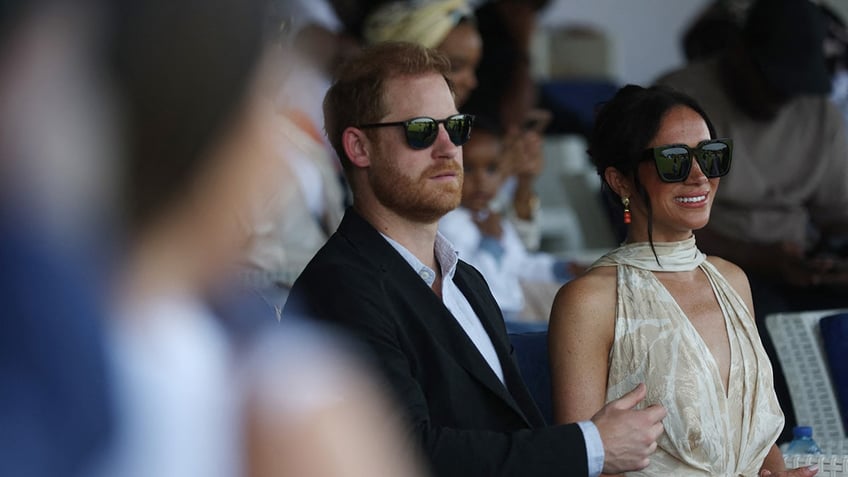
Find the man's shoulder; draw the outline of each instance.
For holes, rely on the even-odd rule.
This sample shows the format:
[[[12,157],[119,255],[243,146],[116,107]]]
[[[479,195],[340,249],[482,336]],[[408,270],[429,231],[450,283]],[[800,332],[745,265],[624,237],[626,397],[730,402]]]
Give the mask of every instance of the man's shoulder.
[[[344,310],[351,311],[366,297],[372,298],[383,288],[382,283],[385,274],[380,273],[380,267],[375,257],[370,257],[342,234],[337,231],[317,253],[295,281],[289,293],[285,308],[284,314],[292,313],[313,318],[334,319],[345,315]]]
[[[298,281],[310,280],[329,285],[338,280],[348,280],[347,276],[354,275],[360,276],[362,280],[372,279],[377,276],[375,272],[379,269],[378,262],[374,256],[369,256],[369,250],[363,248],[353,239],[337,231],[328,240],[315,255],[302,272]]]

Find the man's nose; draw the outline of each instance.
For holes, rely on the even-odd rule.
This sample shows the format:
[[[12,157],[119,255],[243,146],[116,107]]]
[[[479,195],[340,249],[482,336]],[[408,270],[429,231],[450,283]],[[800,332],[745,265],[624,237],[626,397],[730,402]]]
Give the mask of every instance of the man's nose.
[[[459,146],[454,144],[449,135],[444,124],[439,124],[438,129],[437,136],[433,146],[434,152],[441,156],[442,155],[446,155],[453,157],[459,150]]]

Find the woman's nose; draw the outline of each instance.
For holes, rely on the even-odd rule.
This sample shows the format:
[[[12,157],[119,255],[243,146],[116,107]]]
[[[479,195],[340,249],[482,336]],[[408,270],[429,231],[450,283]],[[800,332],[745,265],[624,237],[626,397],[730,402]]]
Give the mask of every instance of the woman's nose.
[[[695,157],[691,157],[692,163],[689,174],[687,178],[687,182],[694,181],[700,183],[705,181],[708,179],[701,168],[699,161]]]

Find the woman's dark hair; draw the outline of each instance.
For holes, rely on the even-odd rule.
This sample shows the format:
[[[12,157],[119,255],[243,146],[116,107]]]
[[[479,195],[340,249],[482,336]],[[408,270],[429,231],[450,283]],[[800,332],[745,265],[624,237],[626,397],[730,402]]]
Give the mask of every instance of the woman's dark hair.
[[[637,192],[646,204],[648,216],[648,236],[653,250],[652,231],[652,209],[650,200],[636,173],[644,152],[658,132],[662,119],[667,112],[678,106],[685,106],[697,112],[704,120],[708,128],[711,138],[716,138],[716,133],[713,125],[706,113],[696,101],[688,95],[665,86],[654,86],[647,88],[630,84],[620,89],[612,99],[602,105],[597,114],[594,127],[589,139],[588,152],[602,181],[602,187],[605,194],[617,207],[621,207],[621,202],[606,182],[604,171],[609,167],[613,167],[625,175],[633,178]]]
[[[268,11],[268,2],[261,0],[147,0],[140,2],[118,2],[113,13],[112,65],[114,69],[116,92],[124,109],[124,137],[127,150],[124,171],[125,213],[130,227],[135,230],[143,227],[181,195],[205,163],[210,148],[231,126],[241,107],[265,40],[265,15]]]

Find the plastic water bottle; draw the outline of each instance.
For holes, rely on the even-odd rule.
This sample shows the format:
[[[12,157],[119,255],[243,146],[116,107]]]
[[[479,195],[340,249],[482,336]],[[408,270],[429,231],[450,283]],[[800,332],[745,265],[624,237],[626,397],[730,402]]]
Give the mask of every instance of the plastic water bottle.
[[[811,427],[807,426],[798,426],[793,429],[793,439],[787,446],[785,454],[821,454],[822,451],[812,437],[813,432]]]

